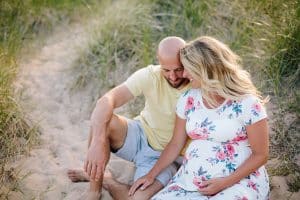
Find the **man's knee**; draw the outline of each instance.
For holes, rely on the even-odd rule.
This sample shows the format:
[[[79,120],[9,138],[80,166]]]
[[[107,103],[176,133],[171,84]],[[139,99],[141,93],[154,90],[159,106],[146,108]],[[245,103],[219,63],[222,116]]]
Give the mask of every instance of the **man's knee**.
[[[107,135],[108,135],[111,147],[111,148],[116,149],[120,148],[123,144],[124,144],[127,133],[127,120],[123,117],[113,114],[111,119],[108,124],[107,129]]]
[[[154,194],[152,195],[144,193],[146,192],[141,191],[137,190],[139,191],[136,191],[134,195],[129,199],[132,200],[147,200],[151,199],[151,198]]]
[[[107,130],[109,134],[114,132],[118,131],[118,130],[120,126],[123,127],[124,127],[124,120],[120,116],[113,114],[112,117],[108,123]]]

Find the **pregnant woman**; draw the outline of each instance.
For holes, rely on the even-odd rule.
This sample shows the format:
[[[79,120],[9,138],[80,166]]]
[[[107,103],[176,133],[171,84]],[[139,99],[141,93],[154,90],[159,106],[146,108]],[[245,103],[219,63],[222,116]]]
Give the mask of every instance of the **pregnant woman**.
[[[239,57],[235,54],[223,43],[211,37],[203,36],[189,43],[180,51],[180,58],[184,68],[184,76],[190,80],[192,89],[188,90],[179,98],[176,110],[177,114],[173,137],[161,155],[160,159],[148,174],[135,182],[129,192],[130,196],[138,189],[143,190],[154,182],[156,176],[165,168],[176,159],[189,137],[190,142],[186,151],[182,165],[167,186],[154,196],[153,200],[195,199],[204,200],[208,199],[237,200],[268,199],[269,189],[268,175],[263,165],[267,162],[269,149],[267,117],[263,104],[268,100],[263,100],[259,92],[251,81],[249,73],[242,69],[239,64]]]

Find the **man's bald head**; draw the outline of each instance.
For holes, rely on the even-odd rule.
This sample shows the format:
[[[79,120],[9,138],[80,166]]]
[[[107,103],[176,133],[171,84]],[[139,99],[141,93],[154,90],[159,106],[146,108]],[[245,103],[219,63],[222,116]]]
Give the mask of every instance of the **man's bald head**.
[[[167,60],[169,61],[174,60],[179,60],[179,50],[183,47],[185,46],[185,42],[182,38],[173,36],[172,36],[164,38],[160,43],[159,42],[157,53],[158,59]]]
[[[173,36],[169,37],[167,37],[162,40],[159,44],[157,52],[157,56],[161,67],[162,74],[170,85],[175,88],[181,88],[181,86],[183,86],[187,84],[187,80],[183,76],[183,68],[180,61],[179,54],[180,49],[184,47],[185,46],[185,42],[182,38]]]

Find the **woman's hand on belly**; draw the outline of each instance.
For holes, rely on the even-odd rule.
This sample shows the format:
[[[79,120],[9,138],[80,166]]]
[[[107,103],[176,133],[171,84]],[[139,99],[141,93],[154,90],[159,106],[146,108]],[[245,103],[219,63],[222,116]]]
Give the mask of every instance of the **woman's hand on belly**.
[[[205,181],[202,181],[202,182],[198,190],[201,194],[208,196],[213,195],[223,190],[228,187],[229,187],[229,183],[226,178],[213,178],[209,180]]]

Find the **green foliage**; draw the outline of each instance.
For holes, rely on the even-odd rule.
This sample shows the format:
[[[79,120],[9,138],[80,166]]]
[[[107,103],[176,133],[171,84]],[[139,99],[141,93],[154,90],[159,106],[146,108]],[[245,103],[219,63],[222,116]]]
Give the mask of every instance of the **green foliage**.
[[[288,182],[289,187],[292,192],[299,191],[300,170],[296,163],[296,157],[300,152],[300,144],[299,146],[300,135],[299,126],[300,128],[299,111],[300,103],[299,99],[300,55],[300,17],[299,13],[300,9],[300,2],[291,0],[285,1],[276,0],[274,1],[258,1],[261,10],[271,19],[269,26],[270,33],[268,37],[270,42],[267,45],[268,56],[264,59],[266,60],[263,70],[267,79],[265,91],[272,95],[272,101],[278,109],[274,111],[274,122],[272,127],[274,134],[271,139],[271,156],[280,158],[281,161],[280,166],[275,169],[270,169],[273,175],[282,175],[292,177]]]
[[[295,87],[299,87],[299,77],[300,69],[299,71],[300,56],[300,22],[299,17],[300,3],[293,1],[286,1],[283,5],[289,9],[283,13],[283,16],[278,16],[278,13],[282,13],[282,5],[279,6],[279,1],[274,1],[274,3],[267,6],[274,12],[271,12],[271,16],[275,18],[274,22],[277,26],[275,30],[274,45],[270,49],[271,55],[269,61],[269,65],[266,66],[265,70],[267,75],[270,79],[274,87],[274,93],[278,96],[284,96],[290,93]],[[281,89],[286,88],[285,91]]]
[[[101,23],[95,30],[89,49],[85,52],[83,54],[78,61],[77,67],[81,72],[77,80],[76,86],[84,86],[91,78],[96,76],[98,80],[108,81],[107,80],[108,73],[113,71],[117,68],[123,66],[128,66],[127,72],[152,62],[155,50],[153,36],[159,28],[155,23],[150,13],[151,9],[143,4],[136,1],[130,1],[115,2],[102,12],[98,19]]]
[[[173,35],[179,36],[187,39],[192,38],[198,36],[196,30],[200,27],[206,16],[208,9],[209,5],[209,1],[196,1],[192,0],[176,1],[169,0],[163,1],[153,0],[149,2],[151,2],[153,6],[152,9],[157,21],[162,27],[162,36]]]
[[[0,65],[1,63],[0,72],[0,137],[0,182],[2,186],[0,187],[0,198],[5,197],[1,187],[5,185],[10,186],[11,182],[13,185],[17,183],[17,179],[8,179],[5,166],[7,162],[14,158],[18,154],[26,152],[37,140],[37,133],[34,128],[29,126],[25,120],[25,117],[21,109],[18,104],[14,99],[12,95],[13,91],[11,84],[15,75],[16,68],[16,64],[13,58],[1,52],[0,57]]]

